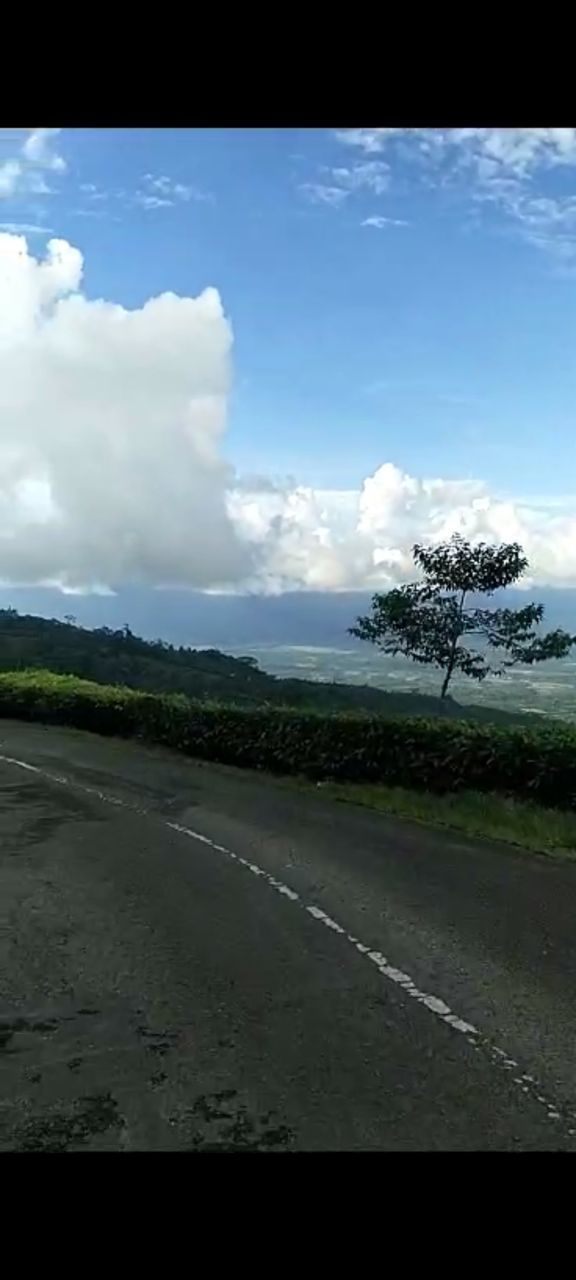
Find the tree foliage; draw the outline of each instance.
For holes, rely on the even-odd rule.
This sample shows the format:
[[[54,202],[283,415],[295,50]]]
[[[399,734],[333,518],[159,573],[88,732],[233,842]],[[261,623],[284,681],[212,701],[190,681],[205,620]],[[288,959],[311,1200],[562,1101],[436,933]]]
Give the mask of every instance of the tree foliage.
[[[531,603],[519,609],[479,607],[467,602],[471,595],[491,596],[496,590],[509,586],[518,580],[528,567],[527,559],[517,542],[494,547],[484,543],[472,545],[457,533],[450,541],[431,547],[415,544],[412,557],[423,578],[420,582],[403,586],[373,597],[371,614],[359,618],[349,633],[375,644],[385,652],[395,655],[399,653],[418,663],[435,665],[445,673],[440,696],[445,697],[452,677],[456,671],[481,682],[489,673],[500,674],[508,667],[520,662],[530,664],[567,655],[576,639],[560,628],[543,635],[538,630],[544,615],[543,605]],[[499,660],[493,660],[497,651],[501,655]]]

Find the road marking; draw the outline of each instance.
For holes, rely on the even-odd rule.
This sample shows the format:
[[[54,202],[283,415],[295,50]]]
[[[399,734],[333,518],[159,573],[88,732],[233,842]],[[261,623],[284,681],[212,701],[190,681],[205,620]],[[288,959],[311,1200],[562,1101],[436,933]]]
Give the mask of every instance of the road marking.
[[[427,1009],[437,1018],[462,1035],[475,1050],[482,1049],[495,1066],[508,1072],[520,1072],[520,1064],[481,1033],[479,1029],[453,1012],[444,1000],[420,989],[409,974],[394,967],[382,953],[364,944],[315,904],[307,904],[299,893],[261,867],[201,833],[179,823],[159,818],[154,812],[103,792],[78,781],[40,768],[29,763],[0,753],[0,761],[39,775],[51,782],[74,788],[93,796],[105,803],[124,808],[141,816],[152,817],[166,827],[201,843],[241,865],[256,877],[264,880],[279,894],[302,907],[316,921],[340,935],[379,970],[382,975]],[[569,1136],[576,1136],[576,1117],[563,1108],[563,1112],[542,1093],[536,1079],[528,1073],[511,1077],[513,1083],[544,1108],[549,1119],[555,1121],[562,1120],[571,1126],[567,1131]]]

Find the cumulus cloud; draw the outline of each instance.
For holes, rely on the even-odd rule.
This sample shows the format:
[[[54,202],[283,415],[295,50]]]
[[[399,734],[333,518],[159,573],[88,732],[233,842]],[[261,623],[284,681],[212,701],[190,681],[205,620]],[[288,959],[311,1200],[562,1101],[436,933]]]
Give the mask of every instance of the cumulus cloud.
[[[242,534],[260,548],[262,578],[273,592],[298,588],[319,590],[382,589],[413,577],[412,546],[417,541],[436,543],[459,531],[472,542],[520,541],[530,560],[530,577],[522,581],[560,586],[576,586],[576,504],[559,513],[541,501],[532,504],[492,496],[481,481],[414,478],[389,462],[380,466],[358,491],[320,491],[304,487],[236,493],[229,498],[231,513]]]
[[[20,583],[57,582],[70,589],[134,582],[208,585],[233,583],[250,571],[250,554],[235,532],[226,509],[226,494],[234,475],[219,454],[225,425],[232,334],[217,292],[210,288],[194,299],[165,293],[133,311],[103,300],[90,301],[81,293],[82,254],[65,240],[51,240],[42,261],[30,254],[24,237],[0,233],[0,579]]]
[[[411,549],[415,541],[436,542],[458,530],[473,541],[519,540],[528,554],[533,583],[576,586],[576,501],[559,506],[544,499],[506,499],[490,493],[482,481],[413,477],[388,460],[357,489],[318,489],[262,477],[238,477],[225,459],[225,430],[233,335],[216,289],[207,289],[196,298],[164,293],[132,311],[106,300],[88,300],[82,291],[83,260],[80,251],[65,240],[49,240],[44,257],[33,256],[24,237],[0,233],[0,580],[17,584],[58,584],[67,591],[114,589],[129,583],[259,591],[381,589],[413,576]]]

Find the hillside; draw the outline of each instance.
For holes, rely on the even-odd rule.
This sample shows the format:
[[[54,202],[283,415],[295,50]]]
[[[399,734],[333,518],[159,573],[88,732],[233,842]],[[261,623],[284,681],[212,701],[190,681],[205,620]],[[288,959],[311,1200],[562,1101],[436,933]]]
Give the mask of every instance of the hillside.
[[[71,674],[103,684],[122,684],[131,688],[157,693],[180,692],[194,699],[209,699],[241,705],[286,705],[319,710],[364,710],[385,715],[439,715],[495,723],[534,723],[537,718],[483,706],[461,706],[451,699],[444,700],[418,693],[386,692],[372,687],[277,678],[261,670],[253,657],[234,658],[216,649],[198,650],[170,645],[161,640],[147,641],[133,634],[128,626],[116,631],[105,627],[90,630],[72,623],[20,614],[14,609],[0,610],[0,670],[49,669],[56,673]]]

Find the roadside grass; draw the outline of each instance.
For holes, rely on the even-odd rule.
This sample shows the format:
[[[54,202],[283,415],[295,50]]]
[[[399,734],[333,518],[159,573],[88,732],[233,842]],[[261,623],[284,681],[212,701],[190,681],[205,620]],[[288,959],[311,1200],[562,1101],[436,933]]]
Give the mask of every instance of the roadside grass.
[[[370,808],[395,817],[407,819],[432,827],[450,828],[471,836],[508,843],[555,857],[576,858],[576,813],[547,809],[529,802],[496,794],[464,791],[441,795],[378,784],[326,783],[314,784],[301,780],[307,790],[320,786],[324,796],[338,801]]]

